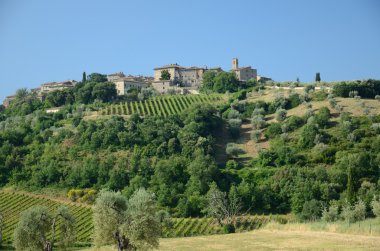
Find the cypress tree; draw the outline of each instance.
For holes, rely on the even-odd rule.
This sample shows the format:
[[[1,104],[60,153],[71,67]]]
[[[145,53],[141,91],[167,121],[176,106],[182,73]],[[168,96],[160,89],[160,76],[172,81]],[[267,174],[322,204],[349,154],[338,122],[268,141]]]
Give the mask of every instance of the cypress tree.
[[[82,83],[85,83],[86,81],[86,72],[83,72],[82,81]]]
[[[347,198],[350,203],[353,203],[354,199],[354,185],[353,168],[351,165],[348,167],[347,184]]]
[[[315,80],[316,82],[320,82],[321,80],[320,74],[318,71],[316,74]]]

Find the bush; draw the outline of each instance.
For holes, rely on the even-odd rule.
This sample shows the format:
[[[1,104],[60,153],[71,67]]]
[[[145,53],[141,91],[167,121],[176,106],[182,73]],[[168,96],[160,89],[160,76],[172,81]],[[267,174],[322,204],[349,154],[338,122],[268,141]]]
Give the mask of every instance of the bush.
[[[341,215],[343,219],[349,223],[355,223],[353,222],[361,221],[365,219],[366,207],[364,202],[360,200],[353,206],[352,206],[349,204],[348,203],[345,207],[344,205]]]
[[[254,115],[251,120],[251,123],[254,129],[260,129],[266,126],[266,122],[263,115],[259,114],[260,115]]]
[[[233,224],[226,224],[224,225],[223,226],[222,231],[224,234],[235,233],[235,228]]]
[[[287,130],[290,132],[295,130],[299,128],[304,124],[304,120],[300,117],[296,116],[292,116],[288,118],[286,122]]]
[[[328,222],[333,222],[337,220],[338,220],[339,216],[339,207],[336,205],[332,205],[328,208],[330,209],[325,208],[323,209],[322,214],[322,220]]]
[[[309,201],[307,201],[305,202],[302,209],[300,216],[301,219],[304,220],[314,220],[318,219],[321,215],[321,202],[317,200],[313,199]]]
[[[287,115],[287,111],[284,109],[278,109],[276,112],[276,120],[279,122],[281,122],[285,120]]]
[[[320,92],[316,92],[312,93],[311,97],[313,101],[322,101],[326,99],[328,95],[326,92],[318,91]]]
[[[97,192],[95,189],[70,189],[68,193],[68,197],[71,201],[75,202],[78,201],[90,204],[92,204],[94,203],[96,198]]]
[[[231,156],[233,157],[237,157],[241,152],[242,154],[242,151],[236,144],[232,143],[228,143],[226,147],[226,153]]]
[[[261,137],[261,131],[259,130],[254,130],[252,131],[250,136],[252,141],[257,142],[259,142]]]
[[[378,198],[374,197],[372,201],[371,202],[371,206],[373,214],[377,217],[380,217],[380,200],[379,202]]]
[[[276,136],[281,134],[282,132],[281,124],[279,123],[273,123],[269,125],[267,129],[266,129],[264,134],[266,138],[271,139],[276,137]]]
[[[229,119],[228,121],[229,129],[231,136],[235,138],[239,136],[240,132],[240,128],[242,123],[242,120],[237,118],[235,119]]]

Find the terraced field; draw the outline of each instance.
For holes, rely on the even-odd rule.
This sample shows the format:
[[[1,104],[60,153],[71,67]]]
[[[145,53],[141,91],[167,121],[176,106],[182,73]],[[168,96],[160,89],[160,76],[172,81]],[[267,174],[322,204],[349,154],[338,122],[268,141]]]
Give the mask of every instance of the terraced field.
[[[7,192],[0,192],[0,211],[3,216],[5,220],[6,225],[3,234],[3,239],[4,243],[11,243],[13,239],[13,234],[18,222],[20,215],[20,213],[33,206],[38,205],[46,206],[49,210],[53,211],[63,204],[67,206],[71,210],[76,220],[77,242],[91,242],[92,235],[93,231],[92,216],[92,211],[91,207],[81,206],[68,203],[66,204],[58,202],[45,198],[32,196],[19,193]],[[57,233],[59,237],[59,232],[57,232]]]
[[[167,95],[154,97],[147,100],[142,101],[138,101],[126,102],[118,104],[112,104],[103,109],[99,111],[99,115],[126,115],[137,114],[141,116],[161,116],[165,117],[181,113],[193,104],[201,103],[205,103],[216,104],[223,102],[223,95],[213,94],[211,95],[172,95],[174,96]]]

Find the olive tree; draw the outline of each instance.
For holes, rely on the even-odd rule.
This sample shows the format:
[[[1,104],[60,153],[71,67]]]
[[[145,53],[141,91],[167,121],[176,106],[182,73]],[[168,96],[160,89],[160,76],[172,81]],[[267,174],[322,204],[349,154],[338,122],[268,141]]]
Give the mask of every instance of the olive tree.
[[[237,216],[240,212],[242,208],[241,198],[237,194],[236,187],[232,186],[230,191],[228,195],[224,192],[220,191],[218,187],[214,181],[210,186],[210,188],[206,196],[207,198],[207,206],[206,210],[209,215],[217,219],[220,225],[227,224],[233,224]]]
[[[161,232],[161,225],[156,215],[157,212],[156,203],[153,195],[149,193],[144,189],[138,189],[128,201],[124,196],[117,192],[105,191],[101,191],[96,201],[94,209],[95,243],[98,246],[115,243],[119,251],[124,250],[144,250],[152,248],[157,248],[159,244],[159,239]]]
[[[241,152],[242,154],[242,150],[234,143],[228,143],[226,147],[226,154],[227,154],[233,157],[237,157]]]
[[[287,115],[287,111],[284,109],[281,108],[277,110],[276,113],[276,120],[279,122],[281,122],[285,120]]]
[[[58,243],[60,247],[64,248],[73,244],[75,240],[75,219],[67,207],[63,206],[57,209],[58,210],[54,213],[49,212],[48,208],[43,206],[36,206],[30,208],[22,213],[20,220],[14,232],[14,243],[16,250],[28,250],[32,251],[36,250],[51,251],[54,247],[56,235],[56,231],[60,231],[60,239]],[[60,220],[60,224],[56,223]]]

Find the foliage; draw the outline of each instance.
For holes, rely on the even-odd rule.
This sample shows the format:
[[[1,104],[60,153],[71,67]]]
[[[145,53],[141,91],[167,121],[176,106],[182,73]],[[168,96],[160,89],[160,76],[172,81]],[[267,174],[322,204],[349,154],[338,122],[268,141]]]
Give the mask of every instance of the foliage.
[[[373,214],[377,217],[380,217],[380,200],[379,202],[378,198],[374,197],[372,201],[371,202],[371,206]]]
[[[366,209],[366,207],[363,201],[359,200],[354,206],[351,206],[349,203],[347,204],[343,207],[341,215],[343,219],[349,223],[353,223],[359,221],[361,221],[365,219]]]
[[[300,216],[301,219],[306,220],[317,220],[321,215],[321,202],[314,199],[305,202],[302,209]]]
[[[321,80],[320,74],[321,73],[317,72],[315,77],[315,81],[318,82],[322,81]]]
[[[163,70],[162,69],[161,74],[160,80],[169,80],[171,79],[171,75],[168,70]]]
[[[287,115],[287,111],[284,109],[278,109],[276,112],[276,120],[279,122],[281,122],[285,120]]]
[[[335,83],[333,86],[333,94],[337,96],[344,97],[349,97],[350,93],[351,92],[356,91],[361,97],[366,98],[375,98],[375,96],[380,94],[380,82],[379,80],[375,80],[369,79],[370,80],[365,80],[359,81],[361,80],[347,82],[343,82]]]
[[[326,208],[323,209],[322,214],[322,220],[326,222],[333,222],[339,219],[339,209],[338,205],[332,204],[328,209]]]
[[[227,154],[233,157],[237,157],[241,152],[242,154],[242,151],[236,144],[232,143],[228,143],[226,147],[226,154]]]
[[[238,90],[239,82],[237,78],[236,77],[235,73],[231,72],[220,72],[216,73],[212,72],[206,72],[203,77],[203,81],[202,84],[201,89],[203,92],[212,91],[219,93],[225,93],[226,91],[233,92],[237,91]]]
[[[119,193],[107,191],[101,191],[96,201],[94,210],[95,240],[96,245],[100,246],[106,244],[115,243],[119,250],[142,249],[154,248],[158,247],[158,240],[161,231],[160,227],[160,223],[156,217],[156,211],[155,202],[152,194],[143,189],[138,189],[129,200]]]
[[[212,183],[209,190],[207,194],[207,211],[209,215],[216,218],[221,225],[228,224],[235,224],[237,215],[241,212],[241,202],[239,196],[238,198],[236,187],[232,186],[228,195],[224,192],[221,192],[217,186],[216,183]]]
[[[94,189],[70,189],[67,195],[70,200],[74,202],[77,201],[83,202],[85,203],[92,204],[95,202],[97,191]]]
[[[17,250],[41,250],[48,251],[52,250],[55,242],[56,221],[60,218],[62,222],[59,228],[61,239],[59,243],[61,247],[68,247],[74,242],[75,238],[75,219],[65,206],[58,208],[56,213],[53,216],[48,210],[48,208],[40,206],[36,206],[27,210],[22,214],[19,222],[14,234],[14,244]],[[50,241],[48,238],[49,230],[52,230]]]

